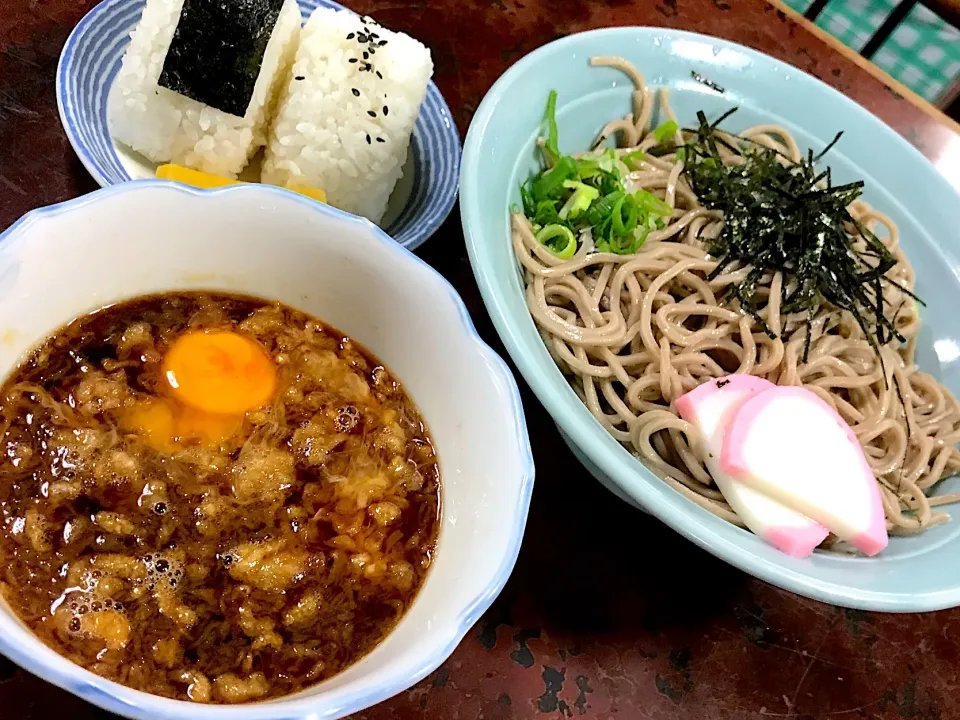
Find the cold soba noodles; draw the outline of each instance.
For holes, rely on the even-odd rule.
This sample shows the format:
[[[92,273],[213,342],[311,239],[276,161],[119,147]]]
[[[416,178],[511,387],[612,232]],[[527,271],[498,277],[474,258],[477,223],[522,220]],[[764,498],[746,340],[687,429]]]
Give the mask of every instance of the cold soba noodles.
[[[75,321],[48,339],[0,389],[5,460],[0,466],[0,591],[13,610],[52,648],[99,675],[149,693],[201,702],[246,702],[286,695],[336,674],[370,651],[394,626],[413,601],[430,566],[439,523],[439,471],[430,437],[414,404],[391,373],[366,350],[336,330],[292,308],[249,297],[178,292],[121,303]]]
[[[651,127],[656,94],[633,65],[618,57],[596,57],[591,64],[619,68],[634,82],[633,113],[606,124],[592,150],[569,158],[556,148],[555,94],[551,94],[541,145],[546,168],[522,186],[523,209],[513,209],[513,246],[523,269],[528,307],[551,354],[596,419],[672,488],[724,519],[742,526],[704,465],[695,428],[680,418],[672,402],[707,380],[738,372],[810,389],[833,407],[854,431],[879,486],[889,531],[914,534],[949,519],[937,506],[959,500],[958,494],[928,497],[925,492],[960,469],[960,406],[948,390],[914,364],[920,322],[914,288],[914,271],[900,246],[896,224],[859,198],[861,183],[835,187],[828,172],[814,168],[820,158],[804,154],[786,129],[773,125],[755,126],[736,135],[718,129],[701,114],[698,129],[682,130],[670,107],[667,89],[658,91],[663,124]],[[818,257],[797,254],[817,236],[829,238]],[[615,138],[617,149],[603,147]]]

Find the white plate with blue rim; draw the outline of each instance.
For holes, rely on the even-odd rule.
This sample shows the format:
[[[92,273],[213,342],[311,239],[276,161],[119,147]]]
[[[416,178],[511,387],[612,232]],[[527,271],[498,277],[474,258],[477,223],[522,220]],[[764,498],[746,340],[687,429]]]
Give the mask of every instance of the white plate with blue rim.
[[[102,187],[155,176],[156,164],[111,139],[107,122],[107,98],[133,31],[141,15],[146,0],[104,0],[90,11],[73,30],[62,51],[57,73],[56,90],[61,121],[70,142],[85,168]],[[461,146],[459,135],[449,108],[435,83],[431,80],[414,129],[402,177],[390,198],[381,227],[401,245],[411,250],[423,243],[438,229],[453,208],[457,195]],[[297,0],[304,20],[318,7],[343,8],[330,0]],[[251,179],[259,174],[255,167],[246,170],[240,179]]]

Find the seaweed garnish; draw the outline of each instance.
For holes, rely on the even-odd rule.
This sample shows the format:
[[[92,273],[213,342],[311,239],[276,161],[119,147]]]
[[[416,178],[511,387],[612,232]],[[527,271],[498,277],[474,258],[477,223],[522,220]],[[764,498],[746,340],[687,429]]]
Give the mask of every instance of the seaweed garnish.
[[[695,81],[708,87],[718,93],[723,94],[725,93],[725,88],[714,82],[695,70],[691,70],[691,76]]]
[[[893,373],[892,378],[896,393],[901,406],[904,412],[904,418],[906,426],[906,447],[909,447],[909,445],[912,433],[911,428],[912,423],[906,411],[906,404],[900,384],[895,373]],[[906,453],[904,453],[901,462],[898,475],[897,494],[899,497],[902,486],[904,469],[906,458]]]
[[[879,348],[892,340],[907,341],[884,311],[883,289],[890,284],[921,303],[914,293],[885,275],[898,264],[894,255],[873,232],[850,214],[849,206],[863,194],[863,181],[834,185],[830,168],[818,172],[817,164],[841,140],[841,132],[816,156],[812,150],[797,162],[776,150],[730,133],[716,134],[717,126],[735,111],[735,107],[710,124],[702,111],[697,113],[699,127],[689,130],[691,138],[685,145],[685,174],[703,206],[724,212],[724,227],[716,239],[706,239],[707,250],[719,260],[709,279],[714,279],[736,262],[752,267],[743,280],[729,286],[724,300],[736,299],[770,337],[776,336],[760,314],[760,282],[771,272],[783,273],[782,313],[806,313],[806,335],[803,359],[807,361],[814,318],[826,302],[851,314],[883,364]],[[744,163],[724,164],[720,147],[743,156]]]

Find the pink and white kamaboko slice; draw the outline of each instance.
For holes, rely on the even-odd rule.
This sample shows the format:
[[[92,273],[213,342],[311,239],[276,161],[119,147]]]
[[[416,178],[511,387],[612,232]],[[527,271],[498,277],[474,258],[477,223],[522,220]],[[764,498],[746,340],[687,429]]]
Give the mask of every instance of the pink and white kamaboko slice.
[[[859,442],[847,423],[817,395],[801,387],[776,387],[748,398],[733,415],[723,441],[719,469],[751,487],[819,522],[840,538],[868,555],[874,555],[885,548],[888,540],[884,513],[875,477],[868,465]]]
[[[698,427],[706,443],[703,460],[724,497],[746,526],[758,536],[781,551],[796,557],[806,557],[828,536],[828,530],[812,519],[746,484],[720,468],[720,461],[724,439],[732,419],[742,404],[755,395],[776,388],[774,384],[765,379],[747,375],[736,374],[702,384],[676,400],[676,408],[683,419]]]

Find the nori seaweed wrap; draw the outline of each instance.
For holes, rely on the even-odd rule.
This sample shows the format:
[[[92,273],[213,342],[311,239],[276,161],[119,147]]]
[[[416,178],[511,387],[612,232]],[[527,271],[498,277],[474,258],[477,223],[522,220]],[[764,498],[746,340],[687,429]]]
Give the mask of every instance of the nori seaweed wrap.
[[[265,52],[284,0],[184,0],[180,18],[159,79],[159,85],[224,112],[241,117],[245,116],[260,72]]]

